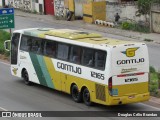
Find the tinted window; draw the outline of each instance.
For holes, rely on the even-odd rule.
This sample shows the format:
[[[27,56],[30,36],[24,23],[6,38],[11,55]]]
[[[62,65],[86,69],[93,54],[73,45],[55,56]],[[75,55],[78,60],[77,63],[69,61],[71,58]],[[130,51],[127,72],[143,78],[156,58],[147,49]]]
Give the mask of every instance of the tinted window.
[[[20,40],[20,34],[18,33],[13,33],[11,43],[11,64],[17,64],[17,60],[18,50],[19,38]]]
[[[31,51],[32,45],[32,41],[31,37],[23,35],[21,39],[21,44],[20,49],[26,51]]]
[[[37,53],[40,54],[42,50],[41,49],[41,41],[43,41],[39,38],[31,37],[32,41],[31,52]]]
[[[105,69],[106,57],[106,52],[98,50],[91,49],[87,48],[83,48],[82,61],[82,65],[98,69],[103,70]]]
[[[81,47],[75,46],[71,46],[70,54],[69,59],[69,61],[75,63],[80,64],[81,62]]]
[[[95,54],[95,68],[100,69],[104,70],[103,69],[105,68],[106,56],[106,52],[102,51],[96,51]]]
[[[58,46],[57,58],[64,60],[68,60],[69,46],[68,45],[59,43]]]
[[[94,65],[94,50],[92,49],[87,48],[83,48],[83,53],[82,60],[82,64],[86,66],[93,67]]]
[[[45,43],[44,48],[44,55],[50,56],[51,57],[55,57],[56,55],[56,46],[57,46],[56,42],[47,40]]]

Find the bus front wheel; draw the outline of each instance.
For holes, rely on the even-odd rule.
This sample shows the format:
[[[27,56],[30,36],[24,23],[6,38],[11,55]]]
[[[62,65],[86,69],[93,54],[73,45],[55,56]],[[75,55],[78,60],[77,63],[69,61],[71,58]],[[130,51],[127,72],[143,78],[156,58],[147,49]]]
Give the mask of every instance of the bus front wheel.
[[[82,101],[81,93],[79,91],[77,85],[73,85],[71,89],[71,94],[74,101],[78,103]]]
[[[24,80],[24,83],[27,85],[31,85],[31,81],[30,83],[29,78],[27,70],[24,70],[22,75]]]
[[[83,99],[84,103],[88,106],[91,106],[92,104],[92,102],[90,100],[90,93],[88,89],[86,87],[83,92]]]

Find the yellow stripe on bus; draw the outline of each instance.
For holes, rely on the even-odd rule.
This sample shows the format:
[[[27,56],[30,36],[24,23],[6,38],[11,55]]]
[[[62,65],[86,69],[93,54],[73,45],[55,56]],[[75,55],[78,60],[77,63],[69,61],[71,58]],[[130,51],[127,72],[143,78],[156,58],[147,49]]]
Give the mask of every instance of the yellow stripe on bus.
[[[61,81],[59,80],[60,74],[60,73],[56,71],[52,62],[51,58],[47,57],[44,57],[44,60],[46,64],[48,71],[51,77],[53,83],[56,90],[61,90]]]

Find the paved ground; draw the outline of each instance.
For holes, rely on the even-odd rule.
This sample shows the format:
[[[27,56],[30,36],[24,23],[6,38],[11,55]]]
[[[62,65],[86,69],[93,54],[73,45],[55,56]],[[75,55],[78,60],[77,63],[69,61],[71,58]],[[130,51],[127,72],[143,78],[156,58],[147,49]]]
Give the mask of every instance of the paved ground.
[[[115,28],[112,28],[101,26],[96,25],[92,24],[85,23],[81,20],[70,21],[60,20],[56,20],[56,18],[54,16],[50,15],[39,15],[35,14],[27,13],[17,10],[15,10],[15,15],[20,16],[28,17],[32,17],[34,19],[39,19],[37,20],[52,22],[52,23],[65,25],[74,26],[85,29],[95,30],[101,32],[106,33],[113,34],[126,37],[134,39],[144,41],[142,40],[148,39],[152,40],[156,43],[160,44],[160,34],[152,33],[147,34],[143,33],[136,32],[124,30],[119,29]]]

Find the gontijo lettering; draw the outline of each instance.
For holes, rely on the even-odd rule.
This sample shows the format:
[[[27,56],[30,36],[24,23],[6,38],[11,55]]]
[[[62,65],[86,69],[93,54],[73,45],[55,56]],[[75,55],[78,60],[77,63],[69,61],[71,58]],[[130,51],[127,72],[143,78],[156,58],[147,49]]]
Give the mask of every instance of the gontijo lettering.
[[[71,65],[68,65],[63,63],[57,62],[57,67],[60,69],[68,71],[75,73],[82,74],[82,71],[80,67],[75,67]]]
[[[117,61],[117,65],[126,64],[130,64],[141,63],[145,62],[145,59],[143,58],[138,58],[140,59],[135,59],[123,60],[119,60]]]

